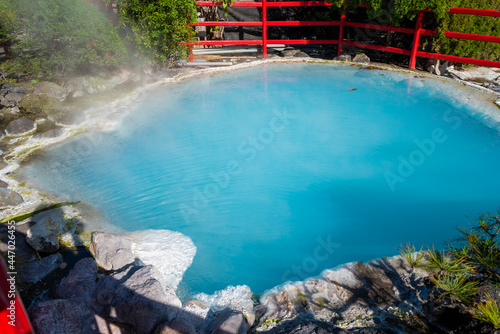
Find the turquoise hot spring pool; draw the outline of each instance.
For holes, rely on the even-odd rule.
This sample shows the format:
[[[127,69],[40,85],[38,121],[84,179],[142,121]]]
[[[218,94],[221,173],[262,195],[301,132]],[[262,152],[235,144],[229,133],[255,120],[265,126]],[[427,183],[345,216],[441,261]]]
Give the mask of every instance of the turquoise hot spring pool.
[[[102,210],[108,222],[126,231],[164,229],[180,232],[190,238],[198,250],[180,285],[190,293],[212,293],[229,285],[247,285],[257,294],[287,281],[302,280],[343,263],[397,254],[397,248],[404,242],[440,247],[449,239],[457,236],[456,226],[466,226],[481,213],[496,212],[500,204],[500,155],[499,114],[492,103],[474,101],[475,92],[454,83],[418,77],[413,74],[338,64],[289,63],[260,65],[216,74],[204,74],[151,89],[134,106],[119,129],[104,133],[89,133],[46,149],[27,167],[31,179],[40,186],[74,200],[80,200]]]

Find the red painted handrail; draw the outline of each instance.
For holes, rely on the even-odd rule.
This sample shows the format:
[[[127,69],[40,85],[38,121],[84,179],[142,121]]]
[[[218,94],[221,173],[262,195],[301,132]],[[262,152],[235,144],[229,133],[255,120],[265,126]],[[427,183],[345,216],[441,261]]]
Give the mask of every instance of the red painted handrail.
[[[262,21],[201,21],[191,26],[262,26],[262,40],[201,41],[189,45],[257,45],[262,46],[263,59],[267,57],[267,44],[286,44],[309,45],[317,44],[338,45],[338,54],[342,54],[342,45],[348,45],[368,49],[388,52],[410,56],[409,68],[414,70],[416,63],[416,58],[420,57],[494,67],[500,67],[500,62],[461,57],[418,51],[420,43],[420,36],[433,36],[437,31],[422,28],[423,13],[432,11],[427,8],[419,12],[417,16],[415,28],[409,28],[390,26],[368,23],[351,22],[345,20],[345,14],[340,13],[340,20],[324,21],[267,21],[267,7],[304,7],[319,6],[328,7],[333,6],[325,1],[282,1],[270,2],[264,0],[260,2],[249,2],[241,1],[233,2],[232,7],[255,7],[262,8]],[[389,31],[401,33],[414,34],[411,51],[398,48],[344,40],[344,26],[350,27]],[[267,28],[271,26],[339,26],[339,36],[337,40],[313,40],[309,39],[277,40],[267,40]],[[485,35],[471,34],[455,32],[445,32],[445,37],[489,42],[500,43],[500,37]],[[451,8],[449,14],[460,14],[495,17],[500,17],[500,11],[464,8]],[[223,6],[222,2],[210,1],[198,1],[196,6]]]

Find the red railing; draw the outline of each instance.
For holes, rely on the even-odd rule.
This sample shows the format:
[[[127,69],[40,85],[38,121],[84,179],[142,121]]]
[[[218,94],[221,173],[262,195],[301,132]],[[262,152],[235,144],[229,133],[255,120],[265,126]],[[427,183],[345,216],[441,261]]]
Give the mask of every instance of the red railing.
[[[262,40],[222,40],[200,41],[189,44],[190,48],[194,45],[205,45],[209,46],[222,45],[257,45],[262,46],[263,59],[267,57],[267,49],[269,44],[308,45],[338,45],[338,54],[341,54],[343,45],[388,52],[410,56],[409,68],[414,70],[416,63],[416,58],[421,57],[441,60],[500,68],[500,62],[461,57],[418,51],[420,43],[420,36],[433,36],[435,31],[422,28],[422,20],[425,12],[430,11],[426,9],[419,12],[416,19],[415,28],[407,28],[366,23],[350,22],[345,20],[345,14],[340,14],[340,20],[324,21],[267,21],[267,7],[304,7],[319,6],[328,7],[332,5],[324,1],[282,1],[270,2],[263,0],[260,2],[233,2],[232,7],[255,7],[262,8],[262,21],[200,21],[192,26],[245,26],[262,27]],[[402,33],[413,34],[413,41],[411,50],[379,45],[344,40],[344,27],[352,27],[397,32]],[[272,26],[339,26],[339,34],[338,39],[317,40],[313,39],[280,39],[268,40],[267,35],[267,28]],[[470,34],[454,32],[445,32],[445,37],[489,42],[500,43],[500,37],[486,35]],[[461,14],[496,17],[500,17],[500,11],[462,8],[451,8],[449,14]],[[198,1],[196,6],[222,6],[222,2],[208,1]],[[191,52],[190,61],[193,61]]]

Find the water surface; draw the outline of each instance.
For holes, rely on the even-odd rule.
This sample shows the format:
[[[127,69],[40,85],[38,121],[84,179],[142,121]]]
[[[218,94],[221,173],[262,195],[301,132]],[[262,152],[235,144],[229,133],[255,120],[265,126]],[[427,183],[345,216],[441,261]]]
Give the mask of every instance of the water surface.
[[[256,294],[288,280],[300,280],[346,262],[396,254],[398,245],[405,242],[441,246],[443,242],[456,235],[455,227],[466,225],[481,212],[494,212],[500,204],[500,139],[495,119],[473,108],[458,88],[443,83],[406,74],[334,64],[277,64],[260,66],[214,75],[206,75],[154,89],[134,110],[119,131],[105,134],[91,134],[46,150],[29,168],[32,178],[45,188],[91,204],[103,210],[110,222],[130,231],[145,229],[169,229],[189,236],[198,249],[191,267],[185,273],[183,284],[191,293],[219,291],[229,285],[248,284]],[[449,91],[459,92],[452,98]]]

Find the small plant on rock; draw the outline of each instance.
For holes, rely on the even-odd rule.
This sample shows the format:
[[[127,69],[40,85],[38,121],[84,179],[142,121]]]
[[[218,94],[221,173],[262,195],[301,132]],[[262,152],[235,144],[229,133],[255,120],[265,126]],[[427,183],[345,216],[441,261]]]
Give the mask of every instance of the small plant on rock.
[[[487,301],[477,304],[473,309],[473,315],[474,317],[483,321],[491,323],[495,328],[500,329],[500,306],[495,299],[492,298],[491,295],[487,294]]]
[[[425,253],[422,252],[422,248],[417,252],[415,247],[414,245],[409,243],[405,243],[405,245],[400,247],[399,251],[401,255],[402,256],[403,256],[412,267],[417,267],[421,265],[421,262],[425,254]]]

